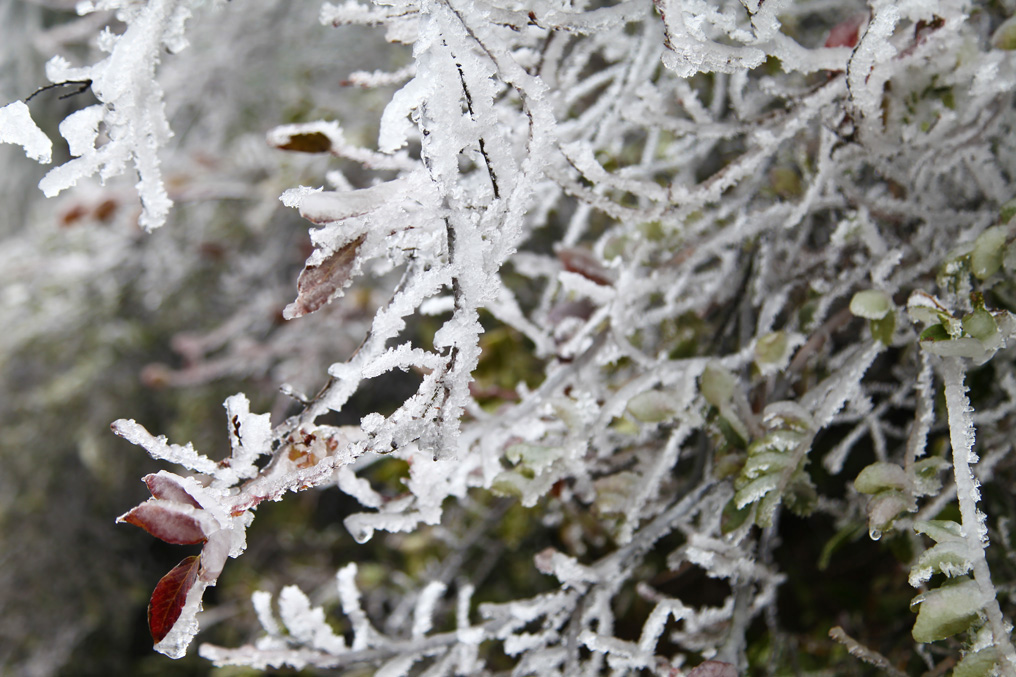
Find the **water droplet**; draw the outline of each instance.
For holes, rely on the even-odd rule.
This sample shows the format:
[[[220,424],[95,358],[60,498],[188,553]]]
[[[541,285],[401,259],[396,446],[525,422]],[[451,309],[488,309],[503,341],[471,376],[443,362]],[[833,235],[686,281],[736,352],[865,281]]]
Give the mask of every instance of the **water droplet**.
[[[881,538],[882,534],[881,530],[875,527],[870,527],[869,532],[870,537],[873,541],[877,541]]]

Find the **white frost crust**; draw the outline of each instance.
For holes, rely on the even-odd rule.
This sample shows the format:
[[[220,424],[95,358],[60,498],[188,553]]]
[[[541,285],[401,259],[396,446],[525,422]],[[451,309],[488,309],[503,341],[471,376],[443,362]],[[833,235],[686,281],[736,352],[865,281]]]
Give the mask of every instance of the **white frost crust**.
[[[28,107],[24,102],[19,100],[0,108],[0,143],[8,143],[21,146],[28,157],[42,163],[51,163],[52,142],[35,123],[31,117]]]

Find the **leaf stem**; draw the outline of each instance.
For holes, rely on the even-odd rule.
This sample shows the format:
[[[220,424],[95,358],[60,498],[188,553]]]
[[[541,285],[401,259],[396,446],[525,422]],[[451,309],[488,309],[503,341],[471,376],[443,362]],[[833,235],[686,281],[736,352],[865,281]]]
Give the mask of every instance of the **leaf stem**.
[[[961,516],[963,531],[973,566],[974,578],[985,600],[984,608],[993,636],[993,644],[999,653],[1001,674],[1011,677],[1016,677],[1016,650],[1010,640],[1007,626],[996,597],[996,593],[985,556],[987,539],[984,514],[979,511],[976,504],[979,497],[978,485],[970,466],[978,460],[972,450],[975,439],[975,431],[966,387],[964,383],[966,368],[960,357],[944,358],[943,373],[945,384],[945,396],[953,457],[954,475]]]

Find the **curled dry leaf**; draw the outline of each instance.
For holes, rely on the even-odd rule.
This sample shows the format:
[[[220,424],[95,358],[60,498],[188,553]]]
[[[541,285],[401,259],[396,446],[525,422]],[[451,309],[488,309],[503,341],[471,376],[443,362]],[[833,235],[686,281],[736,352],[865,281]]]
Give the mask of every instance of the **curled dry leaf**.
[[[206,541],[206,533],[197,517],[184,511],[170,501],[151,500],[137,506],[117,519],[118,523],[125,522],[142,528],[155,537],[172,544],[194,544]]]
[[[287,319],[294,319],[313,312],[340,296],[351,281],[358,251],[366,236],[362,236],[343,246],[316,265],[307,265],[301,273],[298,282],[298,298],[284,309],[283,316]]]
[[[157,644],[168,635],[179,618],[183,609],[189,592],[196,580],[200,566],[200,556],[195,555],[186,558],[175,567],[158,582],[150,601],[148,611],[149,624],[153,642]]]

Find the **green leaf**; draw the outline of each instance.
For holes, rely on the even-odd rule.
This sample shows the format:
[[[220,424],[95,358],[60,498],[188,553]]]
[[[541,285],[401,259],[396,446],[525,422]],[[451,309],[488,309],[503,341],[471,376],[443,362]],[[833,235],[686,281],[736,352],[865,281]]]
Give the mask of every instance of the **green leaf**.
[[[975,241],[970,260],[971,271],[977,279],[984,280],[997,272],[1001,267],[1005,250],[1005,246],[1008,233],[1008,229],[1000,225],[986,229]]]
[[[562,456],[562,449],[528,443],[518,443],[506,448],[505,457],[510,463],[530,469],[538,474],[548,468]]]
[[[939,543],[922,553],[917,562],[911,569],[910,578],[911,585],[918,585],[922,582],[926,581],[935,573],[941,573],[951,578],[961,576],[969,572],[972,567],[969,557],[969,548],[964,540],[952,540]]]
[[[998,326],[993,315],[982,306],[962,318],[962,325],[965,333],[981,341],[989,341],[993,339],[998,331]]]
[[[743,477],[750,480],[758,477],[764,474],[769,474],[782,471],[792,463],[794,459],[791,455],[784,453],[767,451],[769,452],[758,453],[750,455],[744,466],[742,473]]]
[[[951,520],[929,520],[925,521],[918,521],[914,523],[913,527],[916,533],[923,533],[939,543],[963,538],[962,533],[962,528],[960,524]]]
[[[704,370],[699,380],[700,390],[706,401],[718,409],[722,409],[731,400],[737,382],[735,376],[728,370],[717,364],[710,364]]]
[[[673,395],[659,391],[651,390],[637,394],[629,400],[627,408],[634,418],[644,423],[657,423],[672,419],[676,412],[673,404]]]
[[[872,497],[869,501],[867,508],[869,520],[869,535],[874,540],[878,540],[881,536],[892,524],[896,517],[909,509],[911,505],[904,493],[897,491],[883,491]]]
[[[918,496],[935,495],[940,491],[942,484],[939,473],[952,465],[942,457],[934,456],[921,460],[914,464],[915,478],[914,494]]]
[[[878,320],[887,316],[892,311],[892,303],[887,294],[880,290],[873,289],[856,292],[851,300],[849,307],[852,314],[856,316],[871,320]]]
[[[734,499],[736,507],[740,509],[759,500],[764,496],[778,487],[780,479],[778,475],[772,474],[765,475],[746,484],[736,492]]]
[[[1007,224],[1016,214],[1016,198],[1013,198],[1002,205],[999,215],[999,222],[1003,225]]]
[[[864,468],[854,482],[854,486],[857,491],[864,494],[874,494],[887,490],[896,490],[903,491],[907,486],[905,470],[897,464],[882,462],[876,462]]]
[[[1016,50],[1016,15],[1003,22],[991,37],[991,43],[993,47],[1003,50]]]
[[[721,533],[726,534],[731,533],[744,524],[751,512],[751,507],[749,506],[739,508],[736,504],[735,499],[732,498],[724,507],[721,516]]]
[[[895,329],[896,317],[894,313],[889,313],[883,318],[869,320],[869,330],[873,338],[878,341],[887,346],[891,344],[893,334]]]
[[[747,448],[747,442],[746,438],[747,430],[743,428],[743,424],[734,417],[732,411],[730,417],[722,415],[723,411],[717,421],[717,425],[724,438],[729,445],[734,448],[743,450]],[[732,421],[736,421],[736,424]]]
[[[925,643],[945,639],[969,628],[985,602],[976,582],[967,578],[956,584],[944,586],[919,595],[912,600],[911,607],[920,606],[912,634],[915,641]]]
[[[945,327],[941,324],[935,324],[926,328],[920,335],[919,340],[922,341],[941,341],[950,340],[951,338]]]
[[[952,673],[952,677],[987,677],[995,674],[994,669],[997,664],[997,651],[993,645],[977,651],[966,654],[962,659],[954,668]]]
[[[788,340],[784,331],[776,331],[764,335],[758,338],[755,348],[755,357],[758,362],[762,364],[780,364],[785,358],[788,346]]]

